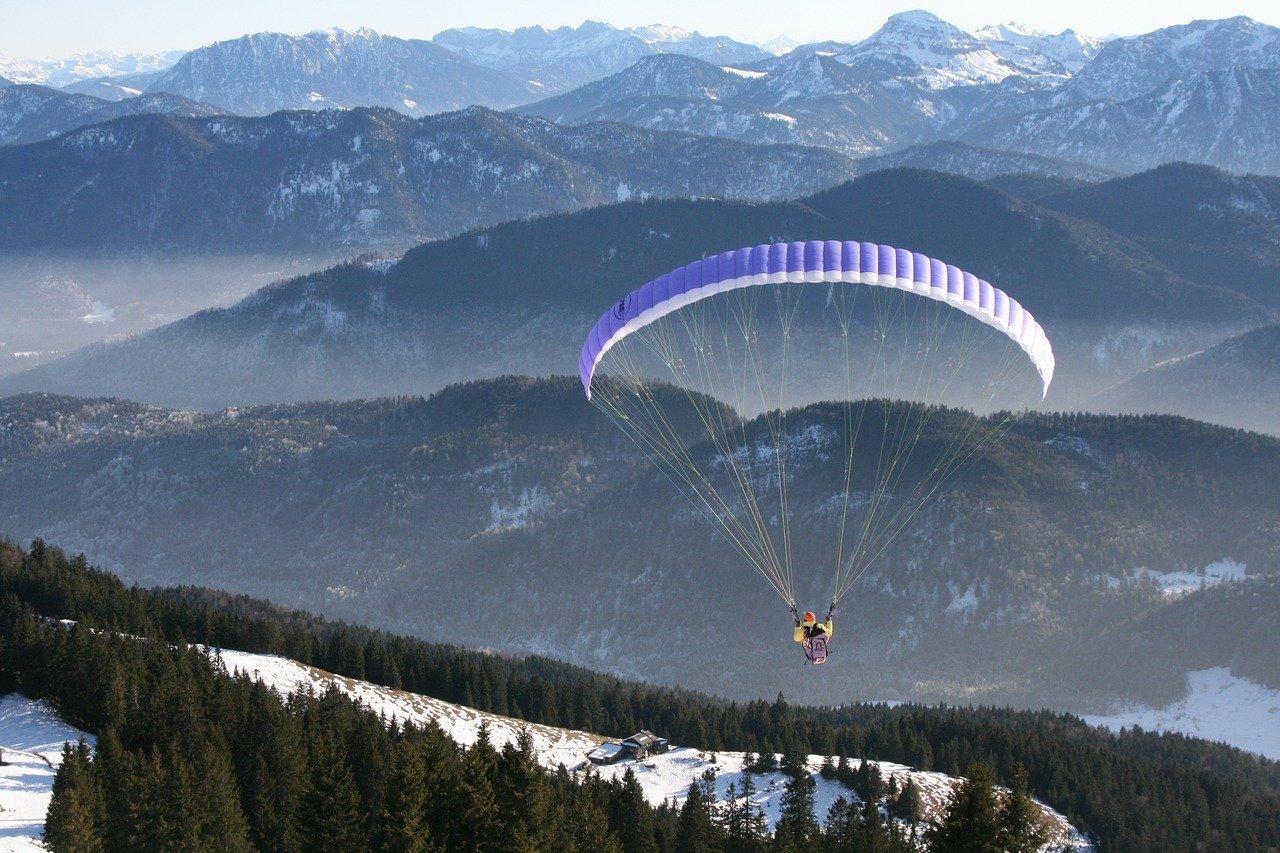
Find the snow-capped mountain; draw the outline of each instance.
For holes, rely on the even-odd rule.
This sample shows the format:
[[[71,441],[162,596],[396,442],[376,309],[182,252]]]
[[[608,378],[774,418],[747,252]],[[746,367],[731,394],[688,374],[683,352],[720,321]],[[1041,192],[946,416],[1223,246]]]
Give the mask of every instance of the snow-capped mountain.
[[[783,34],[759,45],[762,50],[771,55],[776,56],[780,56],[790,52],[802,44],[799,40]]]
[[[141,74],[161,71],[174,65],[183,55],[184,51],[169,51],[153,54],[121,54],[109,51],[94,51],[65,57],[40,59],[9,59],[0,57],[0,76],[17,83],[32,83],[55,87],[62,87],[87,79]]]
[[[762,49],[721,36],[705,36],[676,27],[661,25],[624,29],[588,20],[576,28],[567,26],[549,30],[536,25],[512,30],[473,28],[446,30],[434,37],[433,42],[449,49],[481,66],[518,75],[536,86],[546,95],[552,95],[620,71],[640,59],[657,54],[670,53],[692,56],[709,62],[738,63],[758,61],[768,56]]]
[[[1231,68],[1280,68],[1280,29],[1241,16],[1219,20],[1202,20],[1158,30],[1141,36],[1112,40],[1101,47],[1096,56],[1081,69],[1070,87],[1078,98],[1118,102],[1149,94],[1167,86],[1170,80],[1185,79],[1194,74],[1218,72]]]
[[[857,174],[855,162],[835,152],[795,147],[779,148],[591,123],[564,129],[543,119],[474,108],[417,119],[384,108],[280,113],[262,118],[138,116],[86,127],[48,142],[0,149],[0,242],[12,248],[58,244],[100,249],[185,247],[213,250],[226,245],[277,248],[336,245],[399,245],[529,216],[645,197],[700,196],[764,199],[824,188]]]
[[[569,121],[610,119],[652,129],[679,130],[751,141],[788,142],[829,147],[857,156],[878,154],[914,144],[959,139],[985,146],[1087,162],[1106,171],[1135,171],[1180,158],[1246,171],[1275,171],[1277,147],[1275,89],[1270,72],[1280,67],[1280,30],[1245,18],[1196,22],[1133,38],[1099,41],[1071,30],[1048,35],[1017,24],[993,25],[971,34],[925,11],[896,14],[869,38],[857,43],[823,42],[800,46],[780,57],[738,66],[716,62],[711,70],[692,63],[642,61],[615,74],[520,109]]]
[[[967,114],[996,100],[1009,103],[998,115],[1049,103],[1040,93],[1070,78],[1070,71],[1055,58],[1035,50],[1030,36],[1021,44],[971,34],[923,11],[894,15],[879,31],[858,44],[827,42],[804,45],[772,59],[739,66],[714,61],[707,67],[672,57],[646,59],[608,77],[520,109],[564,121],[611,119],[654,129],[669,129],[748,140],[818,145],[861,156],[940,137],[949,126],[968,124]]]
[[[726,36],[707,36],[695,31],[690,31],[674,26],[657,24],[633,28],[629,30],[651,47],[661,52],[686,55],[714,63],[752,63],[766,58],[769,54],[761,47],[737,41]]]
[[[348,108],[358,106],[385,106],[416,117],[475,104],[503,109],[536,98],[540,88],[521,77],[478,65],[433,42],[395,38],[365,28],[350,32],[333,28],[296,37],[277,33],[259,33],[194,49],[149,84],[147,91],[179,94],[240,115],[261,115],[284,109]]]
[[[1006,150],[1028,152],[1085,162],[1110,170],[1132,172],[1175,161],[1205,163],[1236,171],[1280,173],[1280,67],[1260,68],[1239,66],[1198,73],[1164,83],[1154,91],[1125,101],[1097,100],[1071,103],[960,129],[960,138],[978,144]]]
[[[993,47],[992,42],[957,27],[928,12],[918,10],[894,14],[875,34],[835,55],[839,61],[887,78],[908,80],[927,89],[937,91],[955,86],[999,82],[1011,76],[1064,76],[1064,71],[1057,62],[1025,46],[1012,45],[1020,50]]]
[[[714,65],[690,57],[664,56],[646,58],[617,74],[517,110],[563,122],[612,120],[656,130],[677,130],[736,139],[816,145],[859,156],[915,141],[953,111],[938,95],[906,83],[879,81],[823,52],[804,48],[756,69]]]
[[[1046,57],[1054,61],[1067,71],[1074,74],[1096,55],[1103,44],[1103,40],[1083,35],[1070,28],[1057,34],[1042,32],[1016,22],[1004,24],[990,25],[976,31],[975,35],[1007,59],[1016,61],[1030,53]],[[1009,46],[1020,50],[1008,50]]]
[[[0,88],[0,145],[19,144],[49,139],[85,125],[108,121],[123,116],[143,114],[158,114],[195,117],[215,115],[219,112],[216,108],[177,96],[163,93],[138,95],[121,100],[105,100],[86,95],[77,95],[29,83]]]

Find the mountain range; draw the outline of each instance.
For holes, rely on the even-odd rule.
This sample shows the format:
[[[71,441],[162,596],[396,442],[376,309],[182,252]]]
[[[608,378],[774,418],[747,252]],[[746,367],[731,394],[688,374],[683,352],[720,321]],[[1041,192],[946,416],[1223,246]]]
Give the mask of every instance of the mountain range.
[[[1030,154],[1012,154],[960,143],[933,143],[860,160],[823,148],[756,144],[598,123],[557,126],[542,119],[476,108],[414,120],[390,110],[307,111],[254,118],[233,117],[175,96],[145,95],[113,102],[31,86],[0,89],[0,139],[44,138],[93,118],[165,110],[171,116],[141,115],[85,127],[39,145],[0,148],[0,200],[13,218],[0,211],[0,245],[30,250],[53,238],[64,251],[111,252],[217,251],[228,246],[293,252],[323,246],[399,246],[515,218],[574,209],[631,198],[686,196],[769,199],[816,191],[857,175],[900,166],[927,168],[983,179],[1014,174],[1075,181],[1097,181],[1113,176],[1102,169]]]
[[[610,422],[586,403],[575,378],[507,379],[453,386],[433,397],[236,409],[204,414],[108,400],[29,395],[0,400],[0,528],[17,537],[55,537],[139,583],[202,583],[431,637],[464,637],[476,611],[486,613],[486,645],[559,657],[653,680],[689,684],[732,695],[801,690],[814,702],[862,698],[987,699],[1086,710],[1139,701],[1160,705],[1182,694],[1185,673],[1171,656],[1140,674],[1104,678],[1080,648],[1126,624],[1136,635],[1122,649],[1132,655],[1161,635],[1134,630],[1130,618],[1163,610],[1172,600],[1147,576],[1196,571],[1229,556],[1254,572],[1277,558],[1274,539],[1257,533],[1277,523],[1280,446],[1276,440],[1178,419],[1051,416],[1028,419],[968,463],[843,604],[834,662],[820,683],[806,680],[786,642],[791,623],[766,584],[748,582],[749,568]],[[813,566],[826,532],[819,507],[843,475],[818,441],[789,455],[798,566]],[[1237,664],[1266,681],[1276,638],[1254,633],[1249,647],[1201,657],[1196,667]],[[711,452],[681,394],[669,391],[663,404],[695,455]],[[839,412],[820,405],[789,416],[787,429],[811,438],[839,428]],[[698,638],[708,612],[717,614],[717,643],[753,654],[708,659]],[[827,591],[824,572],[798,568],[800,596],[808,603]],[[1211,627],[1189,618],[1161,629],[1191,637]],[[925,442],[955,440],[946,417],[933,422]],[[893,406],[867,413],[869,434]]]
[[[287,248],[345,245],[401,245],[512,219],[642,197],[701,196],[765,199],[825,188],[857,173],[856,163],[832,151],[794,147],[771,147],[595,123],[563,128],[543,120],[475,108],[414,120],[392,110],[360,108],[342,111],[285,112],[262,118],[140,115],[87,127],[40,144],[0,148],[0,245],[31,251],[54,242],[64,250],[146,251]],[[37,126],[37,112],[21,123],[25,129]],[[105,105],[105,109],[126,109],[131,100]]]
[[[285,109],[334,108],[381,105],[416,117],[479,104],[503,109],[536,97],[537,87],[517,76],[479,66],[438,45],[423,40],[395,38],[365,28],[350,32],[332,28],[296,37],[277,33],[260,33],[196,48],[152,80],[146,92],[167,92],[211,104],[226,111],[243,115],[263,115]]]
[[[1105,411],[1137,412],[1179,412],[1208,421],[1280,436],[1280,326],[1272,325],[1246,332],[1200,351],[1158,363],[1106,390],[1090,401],[1090,408]]]
[[[153,54],[141,53],[121,53],[105,50],[97,50],[63,57],[36,59],[9,59],[0,57],[0,78],[5,78],[14,83],[29,83],[59,88],[90,80],[149,74],[164,70],[178,61],[185,52],[172,50]]]
[[[35,84],[19,84],[0,88],[0,146],[46,140],[84,126],[105,122],[124,116],[148,114],[196,117],[217,115],[220,111],[213,107],[171,94],[141,94],[119,100],[109,100],[90,95],[70,93]]]
[[[1136,171],[1179,158],[1244,171],[1277,171],[1280,129],[1275,126],[1280,31],[1247,18],[1200,21],[1106,44],[1069,33],[1052,36],[1024,32],[1025,28],[989,27],[971,35],[924,11],[897,14],[867,40],[852,44],[828,42],[802,46],[781,57],[738,68],[653,57],[615,74],[520,109],[564,121],[612,119],[649,127],[753,139],[821,145],[860,155],[927,141],[959,138],[987,147],[1064,157],[1115,171]]]
[[[662,54],[686,55],[711,63],[735,64],[756,62],[771,56],[765,49],[721,36],[706,36],[671,26],[657,25],[624,29],[588,20],[576,28],[565,26],[550,31],[536,25],[512,30],[466,28],[445,30],[434,37],[433,42],[451,50],[479,65],[526,78],[546,94],[556,93],[619,71],[644,57]]]
[[[363,28],[353,31],[331,29],[295,36],[264,32],[196,48],[147,81],[147,92],[168,92],[211,103],[228,112],[244,115],[261,115],[283,109],[380,106],[419,116],[476,105],[501,108],[529,102],[616,71],[647,55],[678,52],[712,61],[748,62],[769,56],[760,48],[723,37],[711,37],[663,26],[623,29],[589,21],[576,28],[564,27],[550,31],[535,26],[510,31],[472,28],[445,30],[429,41],[397,38]]]
[[[1155,90],[1125,101],[1072,101],[1051,108],[996,119],[959,131],[959,138],[997,148],[1043,154],[1082,161],[1117,171],[1136,171],[1179,160],[1205,163],[1233,170],[1280,174],[1280,67],[1258,68],[1238,66],[1173,79]]]
[[[981,147],[1057,157],[1111,172],[1140,171],[1175,159],[1206,163],[1238,171],[1280,172],[1280,30],[1245,17],[1196,21],[1129,38],[1093,39],[1070,30],[1051,35],[1011,23],[968,32],[924,11],[897,13],[867,39],[854,42],[828,41],[796,46],[780,55],[755,45],[659,25],[626,29],[589,21],[575,28],[449,29],[428,40],[396,38],[367,29],[318,31],[299,36],[263,32],[194,49],[182,55],[65,61],[65,74],[49,63],[0,65],[0,74],[18,82],[65,82],[68,92],[116,100],[166,93],[237,115],[264,115],[278,110],[383,106],[415,117],[477,105],[500,109],[514,107],[561,122],[619,121],[655,130],[674,130],[757,143],[794,143],[827,147],[855,156],[879,155],[922,143],[963,140]]]
[[[207,408],[253,403],[432,391],[452,382],[505,373],[555,374],[576,365],[583,332],[614,299],[645,281],[711,251],[782,240],[866,239],[907,247],[956,264],[1007,288],[1043,322],[1057,353],[1058,371],[1049,405],[1076,405],[1097,391],[1165,358],[1181,355],[1265,322],[1269,311],[1234,279],[1192,277],[1125,235],[962,177],[901,168],[877,172],[798,201],[759,203],[713,200],[631,201],[574,213],[508,223],[419,246],[395,263],[353,263],[271,286],[226,309],[205,311],[134,338],[91,346],[56,361],[0,380],[0,393],[41,390]]]
[[[1142,173],[1050,195],[1041,200],[1045,205],[1068,214],[1094,221],[1131,239],[1167,260],[1172,267],[1203,281],[1230,278],[1232,289],[1245,294],[1274,309],[1280,310],[1280,178],[1252,175],[1234,175],[1212,167],[1183,164],[1168,165]]]

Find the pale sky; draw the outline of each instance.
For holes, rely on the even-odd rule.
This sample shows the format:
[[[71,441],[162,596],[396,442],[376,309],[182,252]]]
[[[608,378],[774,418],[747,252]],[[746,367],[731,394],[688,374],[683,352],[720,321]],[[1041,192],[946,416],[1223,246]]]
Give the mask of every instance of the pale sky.
[[[103,49],[146,52],[188,48],[253,32],[274,31],[297,34],[332,26],[353,29],[364,26],[396,36],[428,38],[444,28],[462,26],[503,27],[576,25],[589,18],[621,26],[666,23],[709,34],[724,34],[755,43],[785,33],[802,41],[825,39],[854,40],[870,34],[892,13],[920,6],[966,29],[1013,19],[1054,33],[1068,27],[1094,35],[1138,33],[1199,18],[1221,18],[1242,14],[1280,26],[1280,5],[1273,0],[1167,0],[1161,3],[1123,3],[1112,0],[1053,0],[933,0],[917,5],[908,0],[697,0],[649,0],[640,3],[617,0],[495,0],[477,5],[423,0],[126,0],[0,0],[0,57],[45,57]]]

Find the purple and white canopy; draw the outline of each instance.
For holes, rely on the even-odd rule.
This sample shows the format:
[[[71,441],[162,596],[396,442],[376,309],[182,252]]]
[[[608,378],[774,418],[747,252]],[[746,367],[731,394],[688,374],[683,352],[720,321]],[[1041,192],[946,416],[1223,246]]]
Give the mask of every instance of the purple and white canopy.
[[[896,288],[946,302],[1005,334],[1028,355],[1043,382],[1042,397],[1047,394],[1055,364],[1051,344],[1039,323],[1017,301],[989,283],[940,260],[890,246],[856,241],[811,241],[758,245],[707,257],[658,277],[628,294],[602,315],[583,345],[579,368],[586,396],[591,399],[591,381],[598,364],[611,347],[631,333],[688,304],[730,290],[765,284],[843,282]]]

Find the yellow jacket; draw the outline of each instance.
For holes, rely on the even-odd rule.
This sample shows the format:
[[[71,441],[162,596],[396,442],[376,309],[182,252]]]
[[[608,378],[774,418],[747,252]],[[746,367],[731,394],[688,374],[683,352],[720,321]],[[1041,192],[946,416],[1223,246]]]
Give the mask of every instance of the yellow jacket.
[[[820,627],[824,630],[827,637],[831,637],[834,632],[834,624],[833,619],[829,618],[825,623],[815,623],[814,627]],[[796,643],[803,643],[805,640],[805,626],[801,625],[795,627],[793,638]]]

